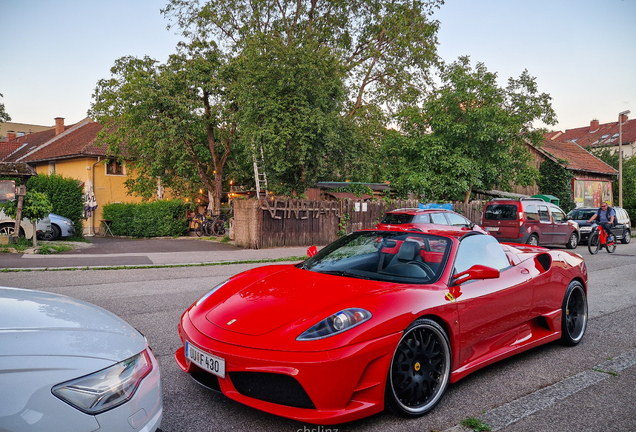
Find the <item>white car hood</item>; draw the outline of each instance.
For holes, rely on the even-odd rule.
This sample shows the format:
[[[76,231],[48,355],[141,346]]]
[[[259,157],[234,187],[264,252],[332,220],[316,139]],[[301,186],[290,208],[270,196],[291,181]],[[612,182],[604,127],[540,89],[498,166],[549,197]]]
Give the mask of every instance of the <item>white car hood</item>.
[[[65,296],[39,291],[0,287],[0,353],[0,357],[41,356],[55,356],[91,358],[116,363],[131,357],[142,351],[146,345],[145,338],[129,324],[113,314],[103,309],[85,302]]]

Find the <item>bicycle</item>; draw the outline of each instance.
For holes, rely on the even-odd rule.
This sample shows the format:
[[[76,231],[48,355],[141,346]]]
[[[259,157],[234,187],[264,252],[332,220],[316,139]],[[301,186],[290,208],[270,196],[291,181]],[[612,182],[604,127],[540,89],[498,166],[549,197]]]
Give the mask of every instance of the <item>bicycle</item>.
[[[211,235],[212,231],[212,225],[205,215],[200,213],[197,213],[192,220],[193,225],[193,229],[198,237],[202,237],[204,233],[207,236]]]
[[[605,248],[608,253],[614,253],[616,249],[616,243],[614,237],[611,242],[608,242],[608,236],[604,229],[601,228],[598,224],[594,223],[592,226],[592,231],[588,240],[588,250],[592,255],[597,254],[599,249]]]

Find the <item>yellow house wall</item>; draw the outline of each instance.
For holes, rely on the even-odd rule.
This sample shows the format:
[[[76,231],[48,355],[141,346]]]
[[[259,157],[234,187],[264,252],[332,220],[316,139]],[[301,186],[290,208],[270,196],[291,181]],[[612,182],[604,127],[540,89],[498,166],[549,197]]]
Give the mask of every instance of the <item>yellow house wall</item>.
[[[106,166],[103,162],[102,158],[99,162],[97,157],[89,157],[55,161],[55,166],[46,162],[38,164],[35,169],[39,173],[49,174],[54,172],[65,177],[74,178],[86,183],[90,180],[92,182],[96,201],[98,206],[92,218],[84,222],[84,235],[88,234],[90,225],[90,232],[95,232],[99,227],[102,219],[103,207],[106,204],[118,202],[142,202],[141,198],[129,195],[127,195],[124,183],[127,178],[127,172],[124,165],[124,175],[116,175],[106,174]]]

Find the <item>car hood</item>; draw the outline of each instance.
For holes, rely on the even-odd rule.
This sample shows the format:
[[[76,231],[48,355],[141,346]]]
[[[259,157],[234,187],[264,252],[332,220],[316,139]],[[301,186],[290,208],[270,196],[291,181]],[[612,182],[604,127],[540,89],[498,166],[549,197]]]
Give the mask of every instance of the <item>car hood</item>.
[[[318,273],[293,267],[268,275],[235,292],[211,308],[206,315],[207,320],[217,326],[233,332],[254,336],[263,335],[292,322],[306,321],[308,325],[325,318],[345,307],[361,307],[360,298],[386,289],[386,284],[374,282],[370,283],[366,280]]]
[[[146,345],[145,338],[130,325],[110,312],[88,303],[65,296],[39,291],[0,287],[0,356],[58,356],[92,358],[118,362],[131,357],[142,351]]]

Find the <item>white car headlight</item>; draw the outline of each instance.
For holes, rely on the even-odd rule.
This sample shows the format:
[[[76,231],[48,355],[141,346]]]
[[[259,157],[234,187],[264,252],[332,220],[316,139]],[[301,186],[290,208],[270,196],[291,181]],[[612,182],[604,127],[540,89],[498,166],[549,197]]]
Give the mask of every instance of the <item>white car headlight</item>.
[[[153,368],[151,359],[147,349],[137,355],[98,372],[62,383],[53,387],[52,393],[62,400],[83,412],[93,415],[109,410],[126,402],[132,398],[143,378],[149,374]]]
[[[357,326],[368,320],[372,317],[371,313],[363,309],[357,308],[348,308],[332,315],[316,324],[297,337],[297,341],[303,341],[321,339],[335,335]]]

